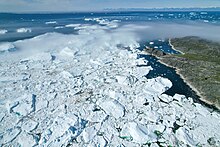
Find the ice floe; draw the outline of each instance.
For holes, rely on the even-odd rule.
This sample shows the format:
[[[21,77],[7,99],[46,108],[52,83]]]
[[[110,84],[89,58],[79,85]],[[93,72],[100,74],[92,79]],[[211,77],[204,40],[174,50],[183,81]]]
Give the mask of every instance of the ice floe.
[[[2,29],[0,29],[0,35],[5,34],[9,31],[8,30]]]
[[[59,29],[66,28],[64,26],[56,26],[55,29]]]
[[[117,28],[118,26],[118,22],[121,22],[118,20],[113,20],[109,21],[108,19],[98,18],[86,18],[83,20],[88,21],[94,21],[101,25],[104,25],[110,28]]]
[[[31,28],[20,28],[16,30],[18,34],[19,33],[31,33],[32,32]]]
[[[49,24],[57,24],[57,21],[49,21],[44,23],[48,25]]]
[[[65,25],[65,27],[69,28],[74,27],[78,27],[82,24],[67,24],[69,25]]]
[[[119,118],[124,116],[125,114],[125,109],[123,105],[121,104],[116,100],[111,100],[109,101],[105,101],[100,104],[100,107],[108,114],[116,118]]]

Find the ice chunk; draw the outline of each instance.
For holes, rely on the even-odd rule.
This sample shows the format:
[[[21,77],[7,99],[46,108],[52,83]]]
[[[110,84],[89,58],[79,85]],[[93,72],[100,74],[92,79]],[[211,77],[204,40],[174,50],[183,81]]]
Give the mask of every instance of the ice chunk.
[[[185,127],[183,127],[179,128],[176,132],[176,136],[179,141],[189,145],[191,146],[195,146],[199,143],[195,140],[194,140],[193,136],[190,132],[190,130]]]
[[[95,125],[84,129],[82,133],[83,137],[83,138],[85,142],[86,143],[90,142],[92,140],[94,140],[92,139],[96,136],[98,129],[99,131],[100,125],[100,124],[96,125]]]
[[[160,124],[156,125],[158,124],[151,124],[147,125],[148,131],[150,131],[150,133],[149,137],[150,135],[153,142],[153,138],[156,142],[157,137],[161,135],[162,135],[162,134],[165,130],[166,127],[164,125]]]
[[[52,97],[53,96],[49,96],[48,95],[47,100],[43,99],[38,99],[38,101],[36,101],[36,111],[40,110],[47,107],[49,102],[48,103],[49,100],[54,98],[54,96]]]
[[[10,111],[16,113],[14,114],[25,116],[34,111],[35,111],[35,105],[36,99],[36,95],[32,94],[26,94],[21,97],[17,99],[16,103],[13,103],[13,105],[8,105],[11,106],[10,109]]]
[[[183,95],[177,94],[176,93],[173,97],[174,99],[180,102],[183,101],[181,100],[187,98]]]
[[[21,62],[24,61],[51,61],[52,59],[52,57],[50,53],[40,53],[29,57],[25,59],[22,59]]]
[[[37,140],[35,136],[34,138],[34,136],[27,133],[23,131],[22,131],[20,135],[18,136],[18,140],[17,138],[19,144],[23,147],[30,147],[31,146],[32,147],[37,145]]]
[[[73,77],[73,75],[67,71],[63,71],[60,73],[63,78],[68,79]]]
[[[140,78],[146,75],[152,70],[154,69],[150,66],[140,66],[142,67],[135,68],[132,72],[133,75],[139,79]]]
[[[0,43],[0,54],[2,52],[9,51],[15,48],[15,47],[12,43],[8,42],[4,42],[6,43]]]
[[[7,30],[3,29],[4,30],[0,30],[0,35],[5,34],[8,32]]]
[[[22,124],[22,130],[25,130],[26,132],[30,132],[36,129],[38,125],[38,122],[34,121],[30,119],[28,120]]]
[[[116,76],[117,82],[120,84],[127,84],[125,83],[127,78],[126,76]]]
[[[124,116],[125,114],[125,107],[116,100],[109,100],[111,101],[106,101],[100,104],[100,106],[107,114],[112,116],[116,118],[117,119]]]
[[[67,24],[69,25],[65,25],[65,27],[69,28],[74,27],[78,27],[82,24]]]
[[[86,18],[83,20],[88,21],[94,20],[91,18]]]
[[[160,114],[159,116],[159,113],[155,111],[150,111],[146,113],[146,118],[148,121],[155,122],[155,123],[158,122],[161,116]]]
[[[29,28],[19,28],[18,30],[17,28],[17,33],[31,33],[33,31]]]
[[[92,147],[96,146],[101,147],[106,147],[108,142],[107,141],[105,138],[106,137],[96,135],[93,139],[92,142],[87,146],[90,147],[91,146]]]
[[[61,29],[65,27],[63,26],[59,26],[55,27],[55,29]]]
[[[72,59],[74,57],[74,53],[70,48],[66,47],[60,51],[59,54],[61,56],[65,58],[71,57]]]
[[[149,132],[148,134],[148,130],[147,127],[144,126],[136,123],[137,122],[130,122],[126,124],[122,129],[120,136],[121,138],[130,139],[128,138],[133,139],[134,142],[140,143],[144,144],[142,143],[146,143],[151,139],[148,136]]]
[[[18,64],[18,68],[21,70],[27,70],[28,68],[28,66],[23,64],[19,65]]]
[[[206,116],[210,114],[210,113],[207,108],[206,108],[200,104],[196,103],[195,102],[196,108],[198,112],[199,113],[204,116]]]
[[[132,85],[136,83],[138,79],[135,77],[131,75],[129,76],[116,76],[116,78],[119,84],[124,85]]]
[[[49,22],[45,22],[45,24],[57,24],[57,22],[55,21],[47,21]]]
[[[87,122],[88,121],[83,120],[79,118],[75,115],[63,115],[63,113],[60,114],[60,115],[56,117],[56,118],[52,124],[48,129],[43,132],[41,138],[39,142],[39,145],[44,146],[49,146],[47,145],[56,146],[61,146],[65,145],[68,141],[70,141],[78,136],[83,130],[84,129]]]
[[[1,145],[9,143],[12,141],[20,134],[21,130],[20,128],[10,128],[12,129],[8,129],[5,133],[0,134],[0,143]]]
[[[173,97],[165,94],[163,94],[158,97],[164,102],[168,103],[172,101],[173,99]]]
[[[90,62],[97,65],[102,65],[102,63],[96,60],[90,59]]]
[[[170,88],[172,87],[172,82],[168,79],[160,77],[156,77],[158,78],[150,79],[148,80],[146,86],[143,90],[147,93],[156,94],[161,94],[166,91]]]
[[[116,96],[116,92],[112,90],[109,90],[109,97],[113,98],[117,98],[114,96]]]
[[[146,59],[142,58],[140,58],[136,60],[136,65],[138,66],[143,65],[147,65],[147,63]]]

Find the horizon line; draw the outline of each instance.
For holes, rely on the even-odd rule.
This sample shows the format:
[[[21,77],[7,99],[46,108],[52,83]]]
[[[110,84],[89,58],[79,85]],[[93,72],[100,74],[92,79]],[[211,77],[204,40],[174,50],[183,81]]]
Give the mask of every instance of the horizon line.
[[[172,11],[179,10],[177,11],[183,10],[181,11],[193,9],[190,11],[199,11],[203,9],[211,11],[216,9],[216,11],[220,11],[220,7],[164,7],[146,8],[135,8],[129,7],[127,8],[105,8],[101,10],[85,10],[67,11],[22,11],[18,12],[14,11],[8,12],[10,11],[4,11],[0,12],[0,13],[11,14],[47,14],[58,13],[56,14],[63,13],[93,13],[104,12],[108,12],[112,11],[115,12],[119,12],[124,11],[122,12],[131,11],[163,11]]]

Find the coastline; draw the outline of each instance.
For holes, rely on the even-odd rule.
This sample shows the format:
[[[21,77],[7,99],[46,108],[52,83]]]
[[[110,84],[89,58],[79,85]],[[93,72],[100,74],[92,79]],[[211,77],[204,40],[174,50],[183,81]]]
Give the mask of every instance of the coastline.
[[[215,105],[215,104],[207,100],[206,99],[201,93],[201,92],[198,91],[200,90],[196,90],[198,89],[194,86],[193,85],[191,81],[186,78],[188,77],[186,77],[180,73],[180,70],[182,70],[178,68],[170,65],[160,60],[160,57],[159,60],[160,63],[172,68],[174,68],[176,72],[190,88],[194,91],[195,91],[196,95],[200,96],[199,97],[199,101],[200,100],[205,103],[209,105],[215,109],[218,109],[216,110],[220,111],[220,107],[219,105]],[[169,38],[169,44],[173,50],[180,52],[181,54],[185,54],[185,53],[175,48],[176,47],[172,44],[171,39],[173,38]]]
[[[176,72],[180,77],[195,93],[198,97],[199,98],[195,98],[195,101],[197,101],[202,104],[215,111],[216,111],[220,112],[220,107],[219,105],[209,101],[207,99],[196,87],[197,86],[194,86],[193,82],[188,79],[187,77],[182,74],[181,73],[181,69],[175,66],[170,65],[163,61],[162,62],[163,56],[157,56],[156,54],[152,54],[146,51],[144,53],[148,55],[151,55],[157,58],[158,58],[158,62],[159,62],[164,65],[168,67],[174,68]],[[173,38],[169,38],[169,44],[173,50],[174,50],[181,53],[181,54],[185,54],[185,53],[175,48],[176,47],[172,44],[171,39]]]
[[[169,38],[168,40],[169,44],[173,50],[174,50],[181,53],[181,54],[185,54],[185,53],[181,51],[176,49],[172,43],[171,40],[173,38]]]
[[[198,97],[198,101],[202,102],[204,104],[210,108],[211,108],[218,111],[219,113],[220,111],[220,106],[215,105],[212,103],[206,100],[202,94],[201,95],[201,91],[200,93],[195,86],[194,87],[191,81],[190,81],[180,73],[180,69],[176,67],[170,65],[160,60],[157,61],[160,62],[162,64],[163,64],[168,67],[174,68],[176,72],[185,83],[194,91],[199,98]]]

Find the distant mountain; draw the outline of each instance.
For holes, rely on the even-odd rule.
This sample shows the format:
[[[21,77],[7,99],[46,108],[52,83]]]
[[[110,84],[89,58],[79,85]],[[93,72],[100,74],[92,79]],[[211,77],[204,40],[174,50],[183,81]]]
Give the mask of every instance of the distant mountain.
[[[107,8],[103,10],[107,11],[220,11],[220,7],[210,7],[206,8]]]

